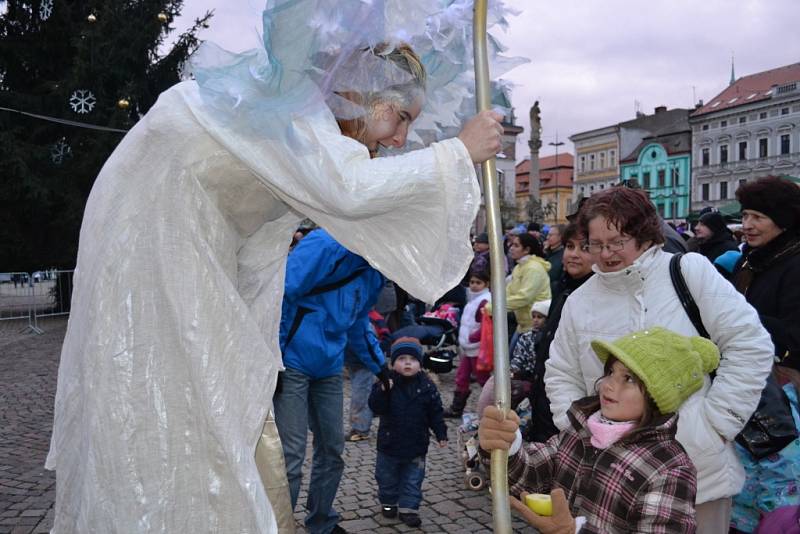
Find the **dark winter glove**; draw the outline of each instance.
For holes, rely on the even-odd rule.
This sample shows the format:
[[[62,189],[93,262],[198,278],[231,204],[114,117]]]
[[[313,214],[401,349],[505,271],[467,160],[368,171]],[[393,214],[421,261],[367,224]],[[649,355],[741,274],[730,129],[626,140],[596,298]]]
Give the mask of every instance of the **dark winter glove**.
[[[391,383],[388,372],[386,368],[381,368],[380,372],[376,375],[378,379],[381,383],[383,391],[387,393],[391,390]]]

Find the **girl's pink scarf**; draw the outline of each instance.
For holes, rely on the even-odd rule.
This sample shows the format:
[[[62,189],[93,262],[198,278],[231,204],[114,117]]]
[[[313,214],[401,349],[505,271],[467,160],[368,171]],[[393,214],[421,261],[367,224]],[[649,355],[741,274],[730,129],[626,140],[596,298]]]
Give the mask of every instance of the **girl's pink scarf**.
[[[609,420],[602,416],[600,411],[597,411],[588,418],[587,422],[587,426],[591,435],[591,443],[595,448],[602,449],[606,449],[621,439],[622,437],[636,426],[636,422],[631,421],[627,422],[617,422]]]

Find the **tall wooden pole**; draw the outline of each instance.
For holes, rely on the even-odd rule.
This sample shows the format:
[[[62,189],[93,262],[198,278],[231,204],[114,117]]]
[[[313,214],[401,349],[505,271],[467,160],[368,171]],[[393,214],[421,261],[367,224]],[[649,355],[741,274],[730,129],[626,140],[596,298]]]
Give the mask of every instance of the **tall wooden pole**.
[[[502,227],[499,204],[498,181],[495,158],[491,158],[482,164],[482,172],[490,249],[490,255],[494,349],[494,387],[496,404],[504,414],[510,407],[510,383],[506,305],[504,254],[501,238]],[[475,0],[473,27],[477,112],[489,110],[491,106],[491,94],[487,50],[487,0]],[[508,457],[507,451],[493,450],[491,456],[491,481],[494,530],[495,534],[511,534],[511,520],[508,487],[507,467]]]

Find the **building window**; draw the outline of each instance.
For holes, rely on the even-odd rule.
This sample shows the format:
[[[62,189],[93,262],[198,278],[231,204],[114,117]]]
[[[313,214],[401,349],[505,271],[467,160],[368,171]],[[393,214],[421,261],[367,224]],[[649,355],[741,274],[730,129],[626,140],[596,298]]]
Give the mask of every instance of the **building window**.
[[[606,184],[600,184],[599,187],[600,190],[603,190],[604,189],[604,185]]]
[[[701,188],[702,194],[701,200],[705,201],[709,200],[709,185],[708,183],[704,183]]]
[[[581,155],[583,156],[580,156],[579,167],[579,172],[584,172],[585,170],[585,165],[586,159],[585,155]]]
[[[761,112],[759,115],[759,119],[762,120],[767,119],[767,112]]]
[[[658,204],[657,207],[659,215],[663,218],[664,216],[665,218],[665,205],[663,204]]]
[[[590,188],[590,192],[593,192],[594,190],[594,185],[591,185]]]
[[[674,187],[679,185],[679,180],[680,172],[678,167],[673,167],[671,170],[671,186]]]
[[[790,134],[785,134],[780,136],[780,154],[785,155],[790,153]]]
[[[759,140],[759,158],[764,158],[768,157],[768,139],[766,138],[762,138],[760,139]]]
[[[585,193],[585,187],[581,187],[580,192],[581,196],[583,197]]]
[[[616,151],[612,149],[612,150],[609,151],[609,166],[613,168],[616,166]]]
[[[740,187],[746,184],[747,183],[747,179],[740,179],[738,183],[738,187]]]
[[[782,108],[780,114],[783,115],[788,115],[789,113],[789,109],[787,106],[786,108]]]
[[[721,165],[727,164],[728,160],[728,145],[721,145],[719,148],[719,160]]]
[[[665,183],[665,174],[666,174],[664,169],[659,169],[657,172],[658,187],[660,188],[664,188],[666,184]]]
[[[591,154],[589,157],[589,170],[591,171],[595,170],[595,154]]]
[[[747,159],[747,145],[748,145],[746,141],[742,141],[744,142],[739,142],[738,147],[738,160],[743,161]]]
[[[703,148],[702,151],[702,166],[708,166],[710,163],[710,149],[708,148]]]
[[[728,122],[726,121],[728,120],[724,120],[720,122],[720,127],[723,128],[727,127]]]
[[[724,181],[720,183],[720,199],[727,199],[728,197],[728,182]]]
[[[641,186],[645,188],[649,188],[650,186],[650,172],[643,172],[642,177],[642,182]]]
[[[747,121],[747,117],[741,117],[738,119],[738,123],[741,124],[745,124]]]
[[[709,128],[709,124],[705,124],[701,126],[703,131],[707,131]]]
[[[599,155],[599,167],[600,169],[604,169],[606,168],[605,161],[606,157],[606,153],[602,151]]]

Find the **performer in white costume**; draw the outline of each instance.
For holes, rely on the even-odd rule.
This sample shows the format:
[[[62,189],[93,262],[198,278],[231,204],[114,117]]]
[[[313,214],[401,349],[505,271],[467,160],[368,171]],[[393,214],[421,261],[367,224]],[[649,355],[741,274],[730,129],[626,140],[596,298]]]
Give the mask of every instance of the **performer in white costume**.
[[[301,219],[307,216],[416,297],[432,301],[460,281],[473,255],[467,238],[480,198],[473,165],[500,151],[500,115],[485,113],[470,120],[458,136],[406,154],[372,159],[369,151],[404,143],[409,123],[424,101],[419,133],[427,139],[440,137],[461,121],[456,111],[467,107],[470,68],[469,1],[270,0],[264,15],[264,48],[236,56],[204,44],[189,66],[194,79],[171,87],[124,138],[99,175],[88,201],[82,226],[71,313],[59,370],[53,437],[46,467],[58,472],[54,532],[189,532],[256,533],[277,532],[275,518],[254,460],[256,444],[269,409],[281,360],[277,341],[285,262],[292,233]],[[428,72],[427,88],[396,55],[399,36],[412,43]],[[339,126],[349,119],[365,128],[347,138]],[[497,3],[495,20],[502,22],[502,3]]]

